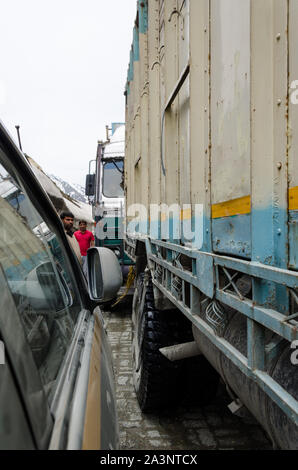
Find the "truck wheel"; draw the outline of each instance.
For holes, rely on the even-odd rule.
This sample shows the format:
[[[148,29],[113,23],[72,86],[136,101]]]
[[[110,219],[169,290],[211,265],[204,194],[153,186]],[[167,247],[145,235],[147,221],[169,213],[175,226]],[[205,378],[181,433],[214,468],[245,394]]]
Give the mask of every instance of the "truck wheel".
[[[179,343],[177,336],[179,331],[176,311],[159,311],[155,309],[154,303],[153,288],[151,278],[147,279],[143,272],[137,279],[135,292],[133,302],[133,313],[132,317],[133,327],[133,356],[134,384],[136,393],[140,408],[144,412],[153,412],[165,406],[170,406],[176,404],[176,399],[180,396],[179,383],[179,379],[181,368],[181,364],[177,362],[171,362],[159,352],[159,348]]]

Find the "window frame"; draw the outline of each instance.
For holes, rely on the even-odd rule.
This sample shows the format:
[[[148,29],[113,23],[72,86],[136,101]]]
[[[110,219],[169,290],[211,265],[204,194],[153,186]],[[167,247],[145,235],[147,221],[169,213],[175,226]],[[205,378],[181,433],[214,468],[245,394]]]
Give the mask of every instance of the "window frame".
[[[109,196],[105,194],[105,165],[108,164],[114,164],[116,170],[119,171],[113,162],[114,160],[117,164],[119,162],[123,164],[123,173],[124,171],[124,157],[114,157],[116,158],[106,159],[102,159],[102,193],[105,198],[110,199],[119,199],[124,198],[124,190],[121,188],[123,192],[123,194],[118,196]]]

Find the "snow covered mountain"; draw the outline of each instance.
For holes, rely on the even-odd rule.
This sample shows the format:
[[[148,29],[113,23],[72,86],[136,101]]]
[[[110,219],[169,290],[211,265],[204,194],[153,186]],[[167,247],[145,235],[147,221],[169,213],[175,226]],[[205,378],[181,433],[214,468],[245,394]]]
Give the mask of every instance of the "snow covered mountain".
[[[63,192],[79,202],[88,203],[88,197],[85,196],[85,188],[78,184],[73,183],[69,183],[60,178],[50,174],[48,175],[51,179],[58,187]]]

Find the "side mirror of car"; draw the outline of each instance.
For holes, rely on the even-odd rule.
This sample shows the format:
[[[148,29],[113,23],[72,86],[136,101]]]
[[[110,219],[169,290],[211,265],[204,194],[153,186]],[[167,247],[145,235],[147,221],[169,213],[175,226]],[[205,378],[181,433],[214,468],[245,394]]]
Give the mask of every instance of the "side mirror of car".
[[[119,262],[113,251],[107,248],[99,248],[93,247],[88,250],[87,254],[88,276],[89,294],[92,300],[103,302],[108,302],[114,299],[118,292],[122,284],[123,280],[122,273]]]
[[[89,174],[87,175],[86,176],[85,194],[87,196],[94,196],[95,194],[95,174]]]

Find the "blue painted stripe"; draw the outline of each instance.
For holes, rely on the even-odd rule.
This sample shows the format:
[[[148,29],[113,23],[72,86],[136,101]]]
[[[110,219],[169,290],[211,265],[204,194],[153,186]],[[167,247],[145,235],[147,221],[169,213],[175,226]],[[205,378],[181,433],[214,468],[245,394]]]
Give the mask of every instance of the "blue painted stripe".
[[[133,34],[133,61],[135,62],[140,60],[140,55],[139,38],[139,32],[137,28],[138,27],[134,27]]]
[[[193,217],[187,220],[182,220],[176,217],[171,216],[163,221],[157,220],[146,220],[139,223],[128,231],[135,232],[145,235],[150,235],[151,239],[162,240],[160,239],[166,240],[172,243],[191,243],[194,249],[202,249],[204,245],[204,227],[205,221],[204,217]]]
[[[224,255],[241,257],[259,263],[284,269],[298,269],[298,210],[288,212],[284,209],[275,209],[270,207],[263,209],[253,209],[251,214],[212,219],[203,216],[201,221],[195,217],[191,217],[191,231],[195,233],[195,238],[192,242],[193,248],[204,252],[217,253]],[[191,242],[184,234],[182,228],[183,222],[174,215],[170,215],[169,219],[162,222],[157,220],[150,220],[150,230],[147,222],[137,229],[143,234],[148,235],[157,240],[164,239],[170,242],[181,243]],[[195,227],[203,227],[200,236]],[[178,226],[180,230],[180,241],[176,234]],[[268,292],[267,298],[271,296],[272,292]],[[259,288],[264,291],[263,285]],[[169,230],[167,234],[167,226],[169,226]],[[289,252],[289,262],[287,258]]]
[[[241,215],[215,219],[212,220],[212,235],[213,251],[219,253],[234,255],[249,259],[251,256],[251,220],[250,213],[246,215]]]
[[[134,76],[133,61],[133,47],[131,47],[130,56],[130,60],[128,72],[128,83],[132,81],[133,81]]]
[[[146,34],[148,30],[148,0],[138,0],[137,7],[138,13],[139,25],[134,27],[133,32],[133,43],[131,49],[130,57],[130,61],[128,69],[126,89],[127,95],[130,95],[129,84],[134,78],[134,70],[133,63],[140,60],[139,34]]]
[[[146,34],[148,30],[148,0],[138,0],[138,4],[139,22],[139,29],[141,34]]]

